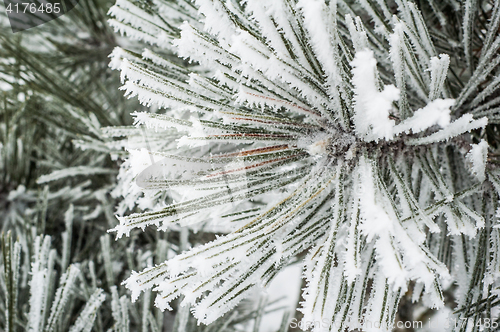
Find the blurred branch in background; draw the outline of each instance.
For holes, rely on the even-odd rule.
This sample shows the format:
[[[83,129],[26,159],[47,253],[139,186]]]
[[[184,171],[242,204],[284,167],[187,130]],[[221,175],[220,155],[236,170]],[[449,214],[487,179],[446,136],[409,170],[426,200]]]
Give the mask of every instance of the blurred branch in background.
[[[143,140],[141,132],[132,125],[131,112],[145,110],[135,99],[127,100],[119,89],[120,83],[119,73],[108,70],[109,55],[117,44],[132,51],[142,48],[139,43],[134,43],[116,35],[108,26],[106,13],[114,0],[84,0],[67,14],[45,24],[12,34],[7,16],[0,16],[0,197],[0,222],[2,255],[0,262],[0,331],[106,331],[110,328],[114,331],[234,331],[263,314],[250,303],[235,311],[208,329],[198,326],[190,315],[164,314],[154,307],[151,294],[147,294],[133,305],[121,283],[132,271],[160,263],[180,252],[181,238],[178,232],[159,234],[152,232],[137,235],[119,243],[113,243],[106,230],[117,225],[113,212],[119,200],[113,192],[119,167],[116,158],[125,155],[123,140],[130,140],[118,132],[136,133]],[[184,248],[211,239],[215,235],[201,233],[185,238]],[[101,130],[108,126],[115,126],[114,130]],[[123,209],[136,210],[133,204]]]

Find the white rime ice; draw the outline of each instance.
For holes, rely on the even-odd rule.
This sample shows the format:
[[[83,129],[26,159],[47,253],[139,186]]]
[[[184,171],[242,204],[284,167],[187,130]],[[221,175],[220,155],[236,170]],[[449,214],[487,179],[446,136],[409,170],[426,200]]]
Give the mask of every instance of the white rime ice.
[[[96,317],[98,309],[104,301],[106,297],[103,290],[98,288],[94,292],[88,300],[84,308],[73,325],[68,332],[90,332]]]
[[[430,70],[431,74],[431,81],[429,90],[429,100],[433,100],[440,96],[443,91],[443,86],[446,78],[450,60],[449,56],[446,54],[440,54],[439,57],[434,57],[430,59],[431,66]]]
[[[450,139],[459,135],[470,131],[476,129],[485,127],[489,120],[485,117],[475,120],[473,118],[473,114],[466,114],[461,117],[453,122],[443,129],[435,133],[425,137],[421,138],[410,139],[409,142],[411,144],[421,145],[426,144],[443,141]]]
[[[48,298],[49,286],[51,282],[51,272],[53,269],[55,257],[55,250],[50,250],[50,244],[51,238],[47,235],[45,238],[39,237],[36,238],[34,246],[34,260],[32,264],[32,278],[30,284],[30,288],[31,292],[29,304],[30,304],[30,312],[28,318],[28,326],[30,331],[42,331],[47,310],[48,304]]]
[[[468,154],[467,153],[467,158],[471,164],[470,172],[482,183],[486,178],[485,171],[487,161],[488,153],[488,144],[485,140],[481,140],[481,142],[477,144],[472,144],[471,148]]]
[[[113,230],[118,238],[154,224],[160,231],[185,227],[196,231],[202,228],[224,233],[211,242],[194,247],[141,272],[134,272],[124,283],[135,301],[142,292],[156,292],[155,305],[161,309],[172,309],[171,302],[182,297],[181,307],[189,308],[200,323],[209,324],[230,311],[254,291],[265,287],[282,268],[295,260],[298,253],[307,252],[304,265],[303,322],[322,322],[312,331],[370,330],[360,325],[361,321],[379,322],[380,331],[390,331],[400,300],[412,286],[413,299],[432,309],[444,306],[442,287],[457,279],[462,306],[469,292],[468,284],[477,278],[470,271],[475,258],[465,263],[462,242],[489,231],[493,212],[480,213],[483,186],[476,181],[489,181],[500,194],[500,176],[489,170],[485,141],[473,146],[465,157],[471,131],[486,127],[488,118],[460,110],[478,85],[470,83],[456,101],[447,82],[452,55],[437,52],[424,18],[415,4],[399,0],[390,9],[386,2],[362,0],[355,7],[343,1],[252,0],[241,6],[230,0],[197,0],[193,6],[181,0],[167,3],[180,9],[167,15],[164,1],[152,0],[151,11],[138,10],[133,18],[134,1],[120,0],[111,10],[114,28],[163,50],[156,52],[147,49],[141,54],[117,48],[111,56],[110,68],[121,71],[124,94],[154,108],[154,112],[134,112],[135,127],[102,130],[111,138],[126,137],[126,143],[114,143],[128,152],[119,174],[120,184],[113,194],[125,198],[117,211],[119,223]],[[114,290],[112,302],[114,315],[123,327],[129,314]],[[169,49],[192,64],[180,66],[163,54]],[[456,170],[469,168],[475,177],[455,177]],[[67,174],[57,173],[40,181],[56,180],[61,175],[78,175],[78,169]],[[484,57],[492,61],[496,40],[492,42]],[[488,282],[493,283],[498,273],[488,267]],[[500,248],[498,231],[490,244]],[[375,31],[365,28],[369,20],[377,25]],[[144,212],[126,215],[137,207]],[[43,280],[43,273],[36,270],[37,280]],[[42,308],[44,304],[33,301],[33,307]],[[481,246],[471,246],[480,255]],[[174,201],[167,205],[165,195]]]
[[[377,63],[373,55],[373,52],[369,50],[364,50],[356,53],[354,60],[350,63],[353,67],[352,72],[353,76],[352,81],[355,87],[354,110],[354,121],[356,133],[362,138],[367,141],[376,141],[382,139],[391,139],[393,136],[393,128],[396,122],[388,117],[392,108],[392,103],[399,99],[399,91],[395,86],[391,85],[385,86],[382,92],[378,90],[376,67]]]
[[[438,125],[443,128],[447,127],[450,121],[450,109],[454,103],[454,99],[436,99],[414,113],[412,117],[408,118],[396,125],[395,121],[390,118],[391,112],[395,113],[392,103],[399,99],[400,92],[395,86],[391,85],[385,86],[383,90],[379,92],[377,81],[378,77],[376,69],[377,63],[373,56],[373,52],[368,50],[364,50],[356,53],[355,59],[351,62],[355,95],[354,100],[354,121],[356,133],[363,139],[367,141],[390,140],[396,135],[403,133],[418,133],[423,131],[434,125]],[[479,125],[484,127],[484,122]],[[471,129],[459,129],[466,131]]]
[[[413,133],[415,134],[423,131],[434,125],[437,125],[444,128],[450,124],[450,108],[454,103],[454,99],[436,99],[428,104],[423,108],[416,111],[413,116],[403,121],[394,128],[395,135],[403,132],[408,133]]]
[[[56,271],[54,266],[57,254],[55,249],[51,249],[51,236],[37,236],[34,242],[31,270],[30,292],[28,320],[27,327],[27,331],[53,331],[57,329],[67,317],[69,304],[79,289],[76,285],[83,276],[78,263],[72,264],[65,268],[61,276],[57,282],[57,289],[55,277]],[[102,289],[96,288],[94,292],[89,298],[85,306],[73,325],[68,330],[72,332],[89,332],[92,327],[99,308],[106,298]],[[69,217],[69,212],[65,217]]]

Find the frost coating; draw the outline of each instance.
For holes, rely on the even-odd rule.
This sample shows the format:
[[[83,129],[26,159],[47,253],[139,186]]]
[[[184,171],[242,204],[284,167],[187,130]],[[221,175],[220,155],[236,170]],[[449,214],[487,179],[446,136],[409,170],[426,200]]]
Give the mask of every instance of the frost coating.
[[[467,132],[487,125],[487,119],[453,111],[456,102],[448,97],[446,81],[449,56],[437,54],[418,8],[400,0],[396,17],[393,9],[382,10],[385,20],[376,20],[377,32],[367,31],[360,17],[345,17],[342,3],[319,1],[253,1],[240,8],[230,1],[197,1],[200,17],[181,24],[173,45],[178,55],[198,65],[179,69],[157,54],[145,50],[142,56],[116,50],[112,66],[121,70],[126,94],[160,108],[157,114],[135,113],[137,130],[144,129],[153,136],[156,147],[152,149],[134,139],[127,162],[129,181],[137,181],[146,193],[173,195],[172,205],[152,200],[146,212],[122,216],[115,230],[118,237],[154,224],[161,230],[226,225],[225,235],[131,276],[125,283],[135,298],[152,288],[157,294],[155,304],[162,309],[171,309],[171,301],[182,295],[199,322],[208,324],[231,310],[255,288],[264,287],[282,267],[292,261],[297,254],[307,250],[304,274],[307,284],[302,305],[305,321],[326,321],[340,328],[350,317],[349,327],[354,330],[362,319],[392,322],[400,299],[414,283],[415,299],[434,309],[445,305],[441,287],[450,281],[449,263],[440,257],[460,249],[460,238],[473,237],[486,225],[485,217],[472,209],[478,185],[450,177],[452,167],[463,167],[463,151],[453,144],[468,139]],[[458,239],[446,253],[435,244],[447,237]],[[145,167],[147,155],[158,157],[152,165]],[[360,5],[370,13],[369,2],[361,1]],[[373,33],[389,42],[380,42]]]
[[[353,77],[354,90],[356,94],[354,100],[355,104],[354,109],[355,113],[353,119],[354,119],[356,134],[366,141],[378,141],[382,139],[389,140],[393,139],[395,135],[411,132],[415,134],[423,131],[434,125],[438,125],[443,128],[447,127],[450,122],[450,109],[454,103],[454,99],[436,99],[423,108],[416,111],[413,116],[402,121],[398,124],[390,117],[390,113],[394,111],[392,103],[398,100],[400,94],[398,89],[392,85],[385,86],[383,91],[379,91],[376,79],[377,79],[376,68],[377,63],[373,56],[373,51],[364,50],[356,53],[355,59],[351,62]]]
[[[354,110],[354,121],[356,133],[362,138],[367,141],[377,141],[381,139],[392,139],[395,121],[389,118],[390,111],[392,110],[392,102],[399,100],[399,91],[394,85],[385,86],[383,91],[378,91],[376,80],[376,67],[377,63],[373,56],[373,51],[366,50],[366,51],[357,52],[355,58],[351,63],[353,76],[352,81],[355,87]]]
[[[477,144],[472,144],[471,149],[467,155],[467,158],[471,164],[471,170],[470,168],[471,173],[475,175],[477,179],[481,182],[485,181],[486,177],[485,173],[488,154],[488,144],[485,140],[481,140],[481,142]]]

